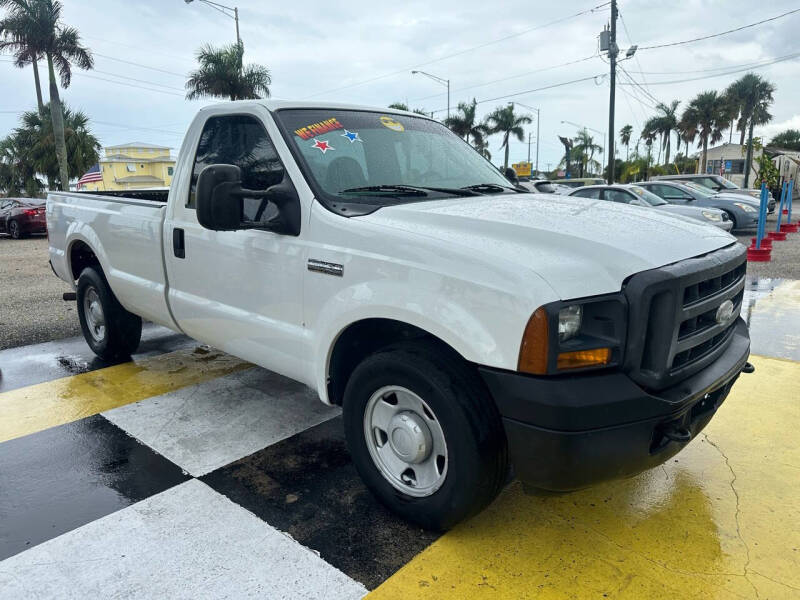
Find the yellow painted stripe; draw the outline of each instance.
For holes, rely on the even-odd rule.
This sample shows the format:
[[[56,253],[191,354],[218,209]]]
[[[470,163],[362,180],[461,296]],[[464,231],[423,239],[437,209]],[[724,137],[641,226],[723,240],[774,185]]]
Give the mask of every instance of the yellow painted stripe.
[[[0,394],[0,442],[73,421],[140,400],[213,379],[232,372],[248,368],[252,365],[218,351],[196,348],[161,355],[14,390]]]
[[[575,493],[526,495],[517,481],[508,487],[487,510],[438,539],[370,594],[373,599],[525,598],[799,598],[800,593],[800,363],[753,356],[756,374],[741,376],[732,393],[701,436],[663,466],[629,479],[603,484]]]

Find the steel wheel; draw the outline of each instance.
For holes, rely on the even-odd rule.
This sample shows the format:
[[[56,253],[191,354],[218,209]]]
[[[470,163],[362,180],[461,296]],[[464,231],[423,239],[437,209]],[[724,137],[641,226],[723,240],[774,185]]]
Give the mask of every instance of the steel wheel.
[[[106,324],[102,306],[97,290],[93,287],[89,287],[84,294],[83,306],[87,327],[91,336],[96,342],[100,342],[104,340],[106,333]]]
[[[429,496],[438,490],[445,481],[448,464],[447,446],[441,425],[428,404],[413,392],[400,386],[385,386],[376,391],[367,402],[364,413],[364,432],[367,448],[373,461],[385,479],[398,490],[410,496],[419,497]]]

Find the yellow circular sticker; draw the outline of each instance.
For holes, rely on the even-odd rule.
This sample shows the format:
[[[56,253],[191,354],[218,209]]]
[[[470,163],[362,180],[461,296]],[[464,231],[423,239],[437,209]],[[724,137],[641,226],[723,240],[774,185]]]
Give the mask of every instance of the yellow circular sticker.
[[[404,127],[402,124],[391,117],[387,116],[381,116],[380,121],[384,126],[394,131],[399,132],[404,132]]]

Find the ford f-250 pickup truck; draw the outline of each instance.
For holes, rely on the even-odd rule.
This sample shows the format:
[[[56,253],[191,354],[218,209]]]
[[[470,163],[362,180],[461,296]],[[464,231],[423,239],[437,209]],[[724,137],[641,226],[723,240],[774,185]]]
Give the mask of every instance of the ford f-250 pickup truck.
[[[195,118],[181,148],[171,190],[118,193],[51,193],[46,204],[51,260],[56,275],[75,286],[80,322],[87,342],[98,355],[109,360],[135,352],[144,318],[313,387],[325,403],[342,406],[345,432],[352,459],[366,484],[390,509],[426,527],[444,529],[487,506],[508,479],[509,463],[525,485],[561,492],[636,473],[673,457],[708,423],[747,364],[750,337],[740,313],[746,265],[745,248],[720,229],[632,207],[567,196],[558,201],[513,187],[492,165],[439,122],[406,112],[353,106],[249,100],[203,108]]]

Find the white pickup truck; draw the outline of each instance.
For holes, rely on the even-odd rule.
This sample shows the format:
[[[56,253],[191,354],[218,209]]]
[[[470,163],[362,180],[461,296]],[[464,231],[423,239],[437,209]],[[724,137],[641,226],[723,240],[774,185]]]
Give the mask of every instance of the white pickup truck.
[[[145,318],[313,387],[325,404],[340,405],[351,457],[368,487],[390,508],[425,527],[444,529],[487,506],[508,479],[509,463],[525,485],[562,491],[639,472],[671,458],[707,424],[748,362],[750,336],[740,313],[746,267],[745,248],[720,229],[628,206],[589,199],[532,195],[512,186],[490,163],[438,122],[402,111],[317,103],[246,101],[204,107],[193,121],[181,149],[171,190],[116,193],[50,193],[47,202],[50,260],[56,275],[76,287],[79,316],[86,340],[97,355],[111,360],[134,352]]]

